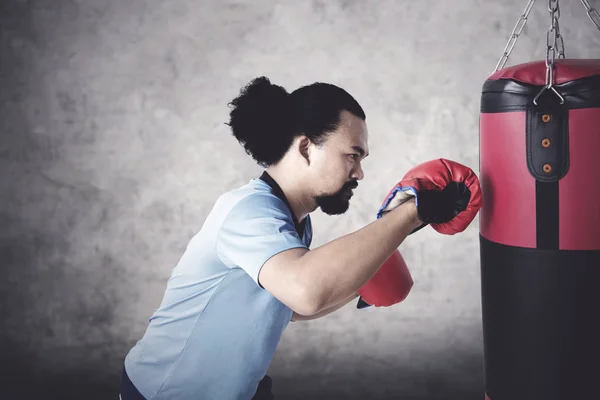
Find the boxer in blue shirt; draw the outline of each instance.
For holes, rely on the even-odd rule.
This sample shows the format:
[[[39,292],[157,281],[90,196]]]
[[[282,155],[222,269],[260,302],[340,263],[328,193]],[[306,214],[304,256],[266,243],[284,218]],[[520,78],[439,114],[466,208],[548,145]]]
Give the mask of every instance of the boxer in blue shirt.
[[[290,321],[318,318],[339,309],[357,296],[357,290],[366,283],[412,231],[423,223],[414,200],[410,200],[361,229],[310,251],[312,232],[310,213],[318,208],[330,215],[342,214],[348,209],[353,190],[363,178],[361,162],[368,154],[368,134],[363,110],[356,100],[344,90],[334,85],[318,83],[302,87],[290,93],[261,76],[249,83],[232,102],[229,125],[234,136],[265,170],[262,175],[219,197],[199,232],[191,239],[182,257],[173,270],[160,305],[150,318],[146,332],[125,357],[120,393],[122,400],[230,400],[273,399],[267,371],[282,334]],[[449,202],[447,195],[439,200]]]

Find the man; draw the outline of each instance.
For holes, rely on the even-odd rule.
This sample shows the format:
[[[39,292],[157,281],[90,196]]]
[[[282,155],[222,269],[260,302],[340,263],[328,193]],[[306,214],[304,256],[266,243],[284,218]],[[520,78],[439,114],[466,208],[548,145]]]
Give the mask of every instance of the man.
[[[349,207],[352,191],[364,176],[361,163],[369,154],[368,133],[364,111],[352,96],[339,87],[321,82],[305,86],[291,93],[262,77],[251,81],[232,102],[229,125],[235,137],[258,163],[266,168],[262,175],[220,197],[200,230],[192,239],[169,279],[162,303],[152,316],[144,336],[126,356],[121,391],[122,400],[138,399],[203,400],[271,399],[270,378],[265,375],[281,336],[290,321],[319,318],[340,308],[356,297],[357,293],[412,231],[423,225],[425,218],[413,197],[361,229],[310,251],[312,228],[310,213],[318,208],[331,215],[344,213]],[[441,191],[430,191],[429,200],[444,222],[453,218],[456,200]]]

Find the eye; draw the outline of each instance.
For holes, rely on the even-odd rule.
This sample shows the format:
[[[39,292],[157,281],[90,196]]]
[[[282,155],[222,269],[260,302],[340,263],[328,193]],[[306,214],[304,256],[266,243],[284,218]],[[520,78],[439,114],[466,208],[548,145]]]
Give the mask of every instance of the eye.
[[[353,160],[357,160],[360,156],[359,154],[351,154],[349,155]]]

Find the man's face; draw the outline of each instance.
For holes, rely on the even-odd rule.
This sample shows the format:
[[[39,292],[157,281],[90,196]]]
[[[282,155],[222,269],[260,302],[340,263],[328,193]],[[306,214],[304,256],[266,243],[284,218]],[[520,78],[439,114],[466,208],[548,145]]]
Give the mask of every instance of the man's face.
[[[324,213],[331,215],[343,214],[348,210],[350,199],[353,195],[352,189],[358,187],[358,181],[363,179],[364,175],[361,166],[361,162],[368,154],[368,131],[364,121],[348,112],[342,111],[340,119],[340,126],[335,132],[331,133],[323,145],[317,148],[313,148],[311,152],[311,167],[316,184],[317,190],[315,197],[317,204]]]

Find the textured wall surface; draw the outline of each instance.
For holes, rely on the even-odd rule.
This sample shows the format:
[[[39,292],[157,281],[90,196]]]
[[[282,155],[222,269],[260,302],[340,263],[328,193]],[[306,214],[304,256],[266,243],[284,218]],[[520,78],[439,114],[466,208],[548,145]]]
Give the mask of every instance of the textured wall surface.
[[[410,166],[432,158],[447,157],[478,168],[478,117],[481,85],[495,66],[526,1],[467,0],[435,2],[411,0],[320,1],[116,0],[3,1],[1,5],[0,142],[0,312],[1,399],[32,398],[34,392],[46,399],[115,399],[122,359],[132,344],[142,336],[148,318],[160,301],[168,275],[219,195],[261,173],[226,128],[227,104],[250,79],[263,74],[289,90],[314,81],[332,82],[348,89],[366,109],[372,152],[365,165],[366,176],[345,215],[334,217],[314,213],[315,247],[371,222],[383,196]],[[477,219],[465,233],[448,238],[426,228],[401,246],[416,283],[404,304],[387,309],[356,310],[353,304],[319,320],[289,324],[270,369],[277,399],[482,399],[483,382],[478,229]],[[590,23],[579,0],[563,1],[560,21],[568,58],[600,57],[600,34]],[[543,58],[549,18],[546,1],[538,0],[508,65]]]

